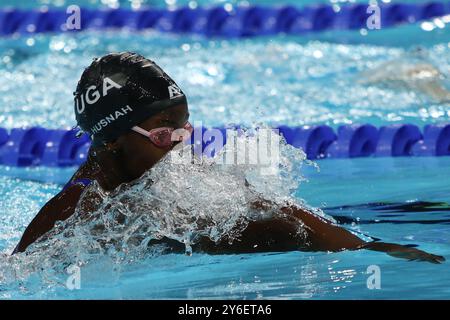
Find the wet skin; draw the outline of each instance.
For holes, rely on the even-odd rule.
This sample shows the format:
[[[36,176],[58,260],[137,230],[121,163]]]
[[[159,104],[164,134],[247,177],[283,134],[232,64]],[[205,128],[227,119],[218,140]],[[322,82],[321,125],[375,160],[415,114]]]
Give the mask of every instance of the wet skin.
[[[206,237],[202,238],[193,246],[193,250],[214,254],[291,251],[299,250],[304,251],[333,251],[367,249],[386,253],[392,256],[400,258],[438,263],[445,261],[443,257],[427,253],[415,248],[395,244],[379,242],[365,242],[347,230],[315,214],[297,206],[288,204],[284,207],[280,208],[278,213],[271,218],[257,221],[249,221],[238,240],[231,243],[225,238],[216,243]],[[130,182],[138,178],[166,155],[174,146],[163,148],[156,147],[145,136],[130,131],[113,142],[101,148],[91,148],[87,161],[77,171],[71,179],[89,178],[98,182],[103,189],[112,190],[122,183]],[[74,212],[84,187],[76,184],[62,191],[46,204],[28,226],[14,252],[24,252],[27,247],[54,227],[56,221],[68,219]],[[142,122],[139,126],[147,130],[162,127],[182,128],[190,116],[186,105],[179,105],[158,114]],[[166,244],[170,252],[184,252],[184,245],[174,240],[164,239],[151,241],[150,244]],[[251,204],[254,210],[269,210],[270,202],[262,198],[261,200]],[[298,232],[300,225],[307,234]],[[89,203],[83,203],[83,208],[89,208]]]

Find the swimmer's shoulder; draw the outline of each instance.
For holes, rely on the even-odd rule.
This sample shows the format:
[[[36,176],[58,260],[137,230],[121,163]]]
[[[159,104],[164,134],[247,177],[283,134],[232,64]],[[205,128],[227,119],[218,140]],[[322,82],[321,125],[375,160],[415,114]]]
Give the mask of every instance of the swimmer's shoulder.
[[[43,235],[52,229],[57,221],[63,221],[69,218],[74,213],[80,198],[84,190],[92,181],[92,179],[84,178],[76,178],[69,181],[60,192],[47,202],[33,219],[26,229],[19,243],[13,253],[22,252],[31,244],[33,243]]]

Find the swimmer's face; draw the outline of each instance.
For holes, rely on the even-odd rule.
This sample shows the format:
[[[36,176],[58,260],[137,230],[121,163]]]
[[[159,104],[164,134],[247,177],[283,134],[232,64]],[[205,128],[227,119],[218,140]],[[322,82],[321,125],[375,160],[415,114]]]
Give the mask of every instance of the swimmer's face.
[[[120,137],[117,141],[124,161],[123,166],[129,176],[134,179],[137,178],[163,158],[175,145],[163,148],[156,147],[147,137],[135,132],[132,131]],[[156,128],[165,127],[171,127],[177,129],[182,128],[189,119],[189,114],[187,105],[179,105],[162,112],[142,122],[138,126],[148,131]]]

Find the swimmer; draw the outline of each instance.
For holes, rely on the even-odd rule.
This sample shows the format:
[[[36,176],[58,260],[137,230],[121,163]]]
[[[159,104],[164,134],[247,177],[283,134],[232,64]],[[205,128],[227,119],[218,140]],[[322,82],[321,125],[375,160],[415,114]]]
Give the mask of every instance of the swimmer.
[[[96,181],[104,190],[112,190],[124,183],[128,183],[138,178],[157,163],[171,150],[190,135],[192,128],[188,121],[189,114],[186,96],[173,80],[154,62],[134,53],[126,52],[109,54],[95,61],[83,72],[75,93],[75,113],[78,126],[85,132],[90,134],[92,141],[87,160],[76,172],[60,193],[48,202],[44,206],[26,229],[13,254],[26,251],[29,246],[53,229],[57,221],[63,221],[73,215],[78,204],[89,209],[89,199],[82,198],[84,203],[79,203],[82,192],[92,181]],[[215,242],[205,236],[192,246],[193,251],[213,254],[292,251],[337,251],[366,249],[383,252],[395,257],[438,263],[445,261],[443,257],[427,253],[412,247],[376,241],[366,242],[344,228],[296,205],[286,205],[278,210],[272,217],[254,221],[250,221],[237,240],[230,243],[226,238]],[[165,238],[153,241],[149,244],[163,243],[175,251],[183,251],[184,245],[174,240]],[[271,209],[270,202],[262,199],[251,204],[253,208],[262,211]],[[306,231],[306,238],[298,233],[299,226],[303,226]]]
[[[421,93],[429,97],[434,102],[441,104],[450,103],[450,92],[445,86],[443,82],[445,75],[434,65],[427,61],[426,54],[423,49],[418,48],[403,58],[390,61],[383,63],[379,66],[373,69],[362,72],[358,75],[358,83],[365,85],[385,85],[394,88],[401,88]]]

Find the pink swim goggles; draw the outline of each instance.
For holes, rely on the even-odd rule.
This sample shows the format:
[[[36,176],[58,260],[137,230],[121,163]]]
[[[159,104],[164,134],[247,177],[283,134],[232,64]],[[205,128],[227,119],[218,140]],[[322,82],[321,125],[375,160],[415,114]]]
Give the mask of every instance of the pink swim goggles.
[[[169,127],[162,127],[153,129],[148,131],[138,126],[132,127],[132,130],[147,137],[156,147],[161,148],[166,148],[171,146],[175,143],[179,142],[183,142],[189,139],[193,131],[192,125],[187,121],[183,128],[176,129]]]

